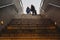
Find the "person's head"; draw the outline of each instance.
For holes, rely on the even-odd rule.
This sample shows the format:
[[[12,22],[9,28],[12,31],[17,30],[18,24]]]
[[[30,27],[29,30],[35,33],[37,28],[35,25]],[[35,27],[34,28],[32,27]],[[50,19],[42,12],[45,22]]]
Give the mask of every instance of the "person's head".
[[[33,6],[33,4],[30,5]]]
[[[28,6],[27,8],[29,8]]]
[[[33,4],[31,4],[31,7],[35,8]]]
[[[30,9],[28,6],[27,9]]]

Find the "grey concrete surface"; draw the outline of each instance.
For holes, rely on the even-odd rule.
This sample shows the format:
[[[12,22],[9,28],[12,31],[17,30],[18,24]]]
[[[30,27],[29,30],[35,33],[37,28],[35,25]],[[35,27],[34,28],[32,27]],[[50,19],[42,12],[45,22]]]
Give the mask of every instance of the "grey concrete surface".
[[[48,17],[54,20],[55,22],[56,20],[56,23],[59,27],[60,25],[60,8],[52,5],[47,4],[50,3],[57,5],[60,5],[60,0],[44,0],[44,3],[41,9],[42,10],[41,13],[43,13],[47,14],[47,18]],[[44,12],[42,12],[42,11],[43,11]]]
[[[14,19],[17,14],[22,12],[22,8],[20,3],[19,0],[0,0],[0,6],[4,6],[6,7],[1,7],[0,10],[0,31],[2,28],[6,28],[5,27],[12,19],[13,17]],[[14,3],[13,5],[5,6],[6,5],[11,4]],[[3,25],[2,26],[1,21],[3,21]]]
[[[10,4],[12,3],[12,0],[0,0],[0,6]]]
[[[52,3],[58,5],[60,5],[60,0],[44,0],[44,2],[42,8],[44,10],[47,8],[48,4],[48,3]]]

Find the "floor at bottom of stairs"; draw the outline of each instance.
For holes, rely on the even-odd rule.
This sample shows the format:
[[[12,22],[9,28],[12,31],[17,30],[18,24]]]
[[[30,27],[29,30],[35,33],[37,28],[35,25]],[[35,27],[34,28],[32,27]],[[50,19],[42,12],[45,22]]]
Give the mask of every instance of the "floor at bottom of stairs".
[[[12,33],[9,38],[9,35],[5,34],[1,37],[0,36],[0,40],[59,40],[60,38],[58,35],[58,34],[53,35],[55,34],[25,34],[19,33],[21,34],[15,34],[16,35],[13,34]],[[8,37],[4,37],[4,35],[6,36]],[[14,35],[14,37],[12,36]]]

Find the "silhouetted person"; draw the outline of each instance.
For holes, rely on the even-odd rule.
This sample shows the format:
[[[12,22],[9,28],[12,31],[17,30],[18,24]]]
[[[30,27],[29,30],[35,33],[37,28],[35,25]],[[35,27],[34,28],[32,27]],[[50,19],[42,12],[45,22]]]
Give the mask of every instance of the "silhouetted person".
[[[29,7],[27,7],[26,10],[27,14],[31,13],[29,12],[31,11]]]
[[[37,15],[37,13],[34,6],[32,4],[31,7],[32,15]]]

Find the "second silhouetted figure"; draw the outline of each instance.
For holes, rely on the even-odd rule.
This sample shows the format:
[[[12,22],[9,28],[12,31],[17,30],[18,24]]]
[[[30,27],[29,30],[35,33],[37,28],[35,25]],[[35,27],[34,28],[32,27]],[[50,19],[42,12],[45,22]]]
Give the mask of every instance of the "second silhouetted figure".
[[[32,5],[31,4],[31,9],[32,15],[37,15],[37,13],[34,6]]]

